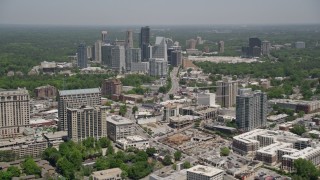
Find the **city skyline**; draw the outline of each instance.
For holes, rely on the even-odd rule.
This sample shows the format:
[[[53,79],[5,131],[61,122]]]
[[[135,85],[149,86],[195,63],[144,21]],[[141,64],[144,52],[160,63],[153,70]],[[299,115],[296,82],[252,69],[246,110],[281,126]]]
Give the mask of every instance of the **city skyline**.
[[[317,8],[320,7],[320,1],[314,0],[305,1],[293,0],[284,0],[278,1],[272,0],[268,1],[254,0],[237,1],[233,0],[221,1],[211,1],[207,0],[193,1],[188,0],[183,3],[176,1],[170,1],[170,6],[168,6],[168,0],[160,1],[162,2],[144,0],[132,1],[125,0],[121,1],[102,1],[98,0],[89,2],[84,0],[74,1],[46,1],[32,0],[28,1],[8,0],[0,1],[0,24],[26,24],[49,25],[194,25],[206,25],[215,24],[219,25],[240,24],[320,24],[320,13]],[[162,13],[159,8],[172,13]]]

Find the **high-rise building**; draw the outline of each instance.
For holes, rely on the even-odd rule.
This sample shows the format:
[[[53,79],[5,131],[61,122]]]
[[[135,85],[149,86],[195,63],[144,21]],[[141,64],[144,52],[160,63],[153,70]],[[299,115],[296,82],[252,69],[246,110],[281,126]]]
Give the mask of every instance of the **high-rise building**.
[[[34,93],[36,98],[41,99],[47,99],[56,97],[57,91],[57,90],[54,86],[48,85],[44,86],[42,86],[35,88]]]
[[[256,38],[249,38],[249,46],[247,47],[242,47],[242,56],[247,57],[260,57],[261,55],[261,46],[262,44],[260,39],[255,37]]]
[[[129,31],[126,31],[126,38],[125,47],[126,49],[131,48],[133,48],[133,32],[131,30],[127,30]]]
[[[271,44],[269,41],[262,41],[261,54],[264,55],[269,55],[270,54]]]
[[[87,46],[87,57],[88,59],[92,59],[92,47],[91,46]]]
[[[87,66],[88,57],[87,56],[87,48],[85,44],[81,44],[78,46],[77,53],[77,66],[80,68],[86,68]]]
[[[172,62],[171,56],[171,52],[176,51],[181,51],[181,46],[175,46],[177,45],[169,46],[167,44],[167,50],[168,64],[172,64],[171,60]]]
[[[168,60],[167,53],[167,48],[166,39],[163,37],[156,37],[156,41],[154,47],[153,45],[152,54],[152,58],[161,58],[165,60],[166,61]]]
[[[104,44],[106,45],[101,46],[101,64],[109,67],[110,69],[112,66],[112,48],[115,47],[109,44]]]
[[[224,53],[224,41],[219,41],[218,44],[218,49],[219,53]]]
[[[84,105],[93,106],[102,104],[101,103],[101,90],[98,88],[93,88],[91,89],[85,89],[67,90],[63,90],[59,91],[58,96],[58,113],[59,119],[58,126],[59,130],[66,131],[68,130],[67,115],[67,108],[79,108]]]
[[[18,88],[17,90],[0,90],[0,138],[13,137],[16,135],[21,134],[23,133],[24,127],[29,125],[30,115],[30,97],[28,92],[25,88],[23,89]]]
[[[133,121],[124,117],[122,117],[117,115],[107,116],[107,132],[108,136],[111,140],[115,142],[120,139],[127,138],[125,137],[135,135],[136,131],[136,127],[134,125]]]
[[[197,40],[193,39],[189,39],[191,40],[186,40],[186,49],[195,49],[196,47]]]
[[[295,42],[295,48],[300,49],[304,49],[305,47],[305,42],[299,41],[297,42]]]
[[[101,41],[105,43],[109,42],[108,41],[107,36],[108,32],[106,31],[102,31],[101,34]]]
[[[141,49],[139,48],[128,48],[130,49],[126,49],[126,57],[125,55],[126,61],[126,69],[127,71],[131,71],[131,63],[137,63],[141,62]]]
[[[110,96],[114,94],[119,95],[121,94],[122,90],[122,84],[120,80],[121,79],[105,79],[102,83],[101,88],[101,92],[103,96]]]
[[[142,57],[142,61],[146,62],[147,60],[148,62],[149,57],[147,56],[148,54],[147,50],[149,45],[150,45],[150,30],[149,26],[146,26],[141,28],[139,43],[140,47],[142,52],[141,51]]]
[[[252,92],[253,91],[249,92],[246,92],[241,94],[236,97],[236,121],[239,129],[243,130],[244,131],[248,131],[252,130],[256,128],[264,127],[266,125],[267,109],[267,94],[260,91],[256,91]]]
[[[94,60],[100,62],[101,62],[101,55],[102,57],[101,52],[102,41],[101,40],[97,40],[95,43],[94,48],[94,58],[95,56]]]
[[[177,67],[181,65],[182,63],[182,52],[177,50],[176,51],[172,51],[170,57],[171,61],[171,65],[175,67]]]
[[[236,98],[238,90],[238,82],[236,81],[232,81],[231,78],[225,78],[221,81],[217,81],[216,83],[217,87],[216,94],[216,100],[217,104],[221,105],[221,107],[224,107],[228,108],[234,106],[236,103]]]
[[[95,139],[99,139],[102,137],[106,137],[107,135],[106,115],[107,107],[105,106],[96,106],[92,107],[88,106],[82,106],[78,108],[67,108],[67,112],[68,132],[68,137],[72,140],[78,142],[76,141],[81,141],[89,137],[94,137]]]
[[[163,77],[167,76],[168,66],[168,62],[163,59],[155,58],[151,58],[149,61],[149,75],[152,76],[156,76]]]
[[[112,69],[120,73],[124,73],[126,69],[125,58],[125,50],[124,46],[114,46],[111,51],[112,61],[111,60],[111,65]]]
[[[261,48],[261,40],[259,38],[253,37],[255,38],[249,38],[249,47],[251,48],[256,47],[256,46]]]
[[[203,44],[204,40],[203,42],[202,37],[198,36],[197,35],[196,41],[198,42],[196,43],[200,45]]]

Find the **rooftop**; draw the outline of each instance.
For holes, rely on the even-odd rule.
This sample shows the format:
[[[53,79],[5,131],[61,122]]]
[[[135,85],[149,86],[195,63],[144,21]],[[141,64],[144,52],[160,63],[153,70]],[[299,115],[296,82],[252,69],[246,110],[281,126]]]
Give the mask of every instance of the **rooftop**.
[[[118,125],[133,124],[133,123],[130,119],[117,115],[110,115],[112,116],[107,116],[107,122],[108,122]]]
[[[197,165],[187,170],[189,172],[200,174],[211,177],[223,172],[223,170],[212,167],[200,165]]]
[[[100,93],[100,88],[93,88],[89,89],[83,89],[67,90],[63,90],[59,91],[59,94],[62,96],[72,95],[81,94],[87,94]]]
[[[269,145],[258,150],[257,152],[267,154],[272,155],[276,154],[277,150],[284,148],[288,148],[293,146],[292,143],[274,142],[276,143],[274,143]]]
[[[304,159],[310,155],[317,152],[318,153],[320,153],[320,147],[312,148],[313,147],[308,147],[306,148],[301,150],[290,155],[284,155],[283,158],[297,159],[301,158]]]
[[[117,175],[122,173],[121,169],[119,168],[113,168],[111,169],[110,169],[98,171],[93,172],[92,175],[93,176],[99,179],[101,178],[102,180],[102,178],[105,179],[108,177],[113,177]]]
[[[187,121],[192,121],[196,120],[200,118],[199,116],[185,115],[183,116],[176,116],[170,117],[170,121],[176,122]]]

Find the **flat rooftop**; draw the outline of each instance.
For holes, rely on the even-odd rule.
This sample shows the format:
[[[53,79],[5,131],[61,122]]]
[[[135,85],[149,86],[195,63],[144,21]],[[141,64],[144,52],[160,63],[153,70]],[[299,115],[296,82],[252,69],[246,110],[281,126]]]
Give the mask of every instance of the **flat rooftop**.
[[[275,155],[278,149],[288,148],[293,147],[293,144],[291,143],[276,142],[276,143],[271,144],[268,146],[262,148],[257,151],[257,152],[265,154],[274,155]]]
[[[189,121],[193,121],[201,118],[199,116],[185,115],[183,116],[176,116],[170,117],[170,121],[175,122]]]
[[[117,140],[118,142],[123,143],[131,143],[144,141],[148,141],[148,139],[141,136],[135,135],[133,136],[127,136],[126,138]]]
[[[133,120],[132,122],[130,119],[117,115],[110,115],[112,116],[107,116],[107,119],[106,117],[107,122],[108,122],[118,125],[133,124]]]
[[[192,167],[186,171],[189,172],[190,172],[204,175],[210,177],[214,176],[220,173],[225,172],[223,170],[212,167],[200,165],[196,165],[196,166]]]
[[[100,88],[92,88],[88,89],[83,89],[67,90],[63,90],[59,91],[59,94],[62,96],[72,95],[81,94],[87,94],[100,93]]]
[[[283,157],[289,158],[292,159],[297,159],[301,158],[303,159],[307,157],[309,155],[318,152],[316,153],[320,153],[320,147],[312,148],[313,147],[308,147],[306,148],[301,150],[290,155],[284,155]]]
[[[122,172],[120,168],[113,168],[111,169],[110,169],[98,171],[93,172],[92,175],[93,176],[97,178],[102,179],[102,178],[104,179],[116,176],[117,174],[121,174]]]

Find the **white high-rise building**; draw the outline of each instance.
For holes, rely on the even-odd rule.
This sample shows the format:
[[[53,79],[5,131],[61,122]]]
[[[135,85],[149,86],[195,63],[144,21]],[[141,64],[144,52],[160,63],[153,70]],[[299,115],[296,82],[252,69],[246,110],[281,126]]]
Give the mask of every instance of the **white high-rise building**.
[[[126,38],[125,47],[126,49],[131,48],[133,48],[133,34],[132,30],[128,30],[127,32],[126,30]]]
[[[125,59],[125,50],[124,46],[114,46],[111,51],[112,61],[111,60],[111,65],[112,69],[121,73],[125,72],[126,68]]]
[[[228,108],[234,106],[236,102],[236,97],[238,90],[238,82],[236,81],[232,81],[231,78],[225,78],[221,81],[217,81],[216,83],[217,87],[216,94],[216,100],[217,104],[221,105],[221,107],[225,107]]]
[[[266,126],[267,112],[267,94],[260,91],[253,91],[255,92],[250,91],[252,92],[242,93],[243,94],[237,96],[236,99],[236,121],[239,129],[243,130],[244,131],[249,131],[258,128]]]
[[[168,62],[165,60],[161,58],[151,58],[149,61],[149,75],[152,76],[156,76],[163,77],[167,76],[168,68]]]
[[[215,101],[215,95],[214,93],[204,92],[206,93],[201,93],[197,94],[197,104],[200,105],[212,107],[216,106]]]
[[[141,61],[141,49],[139,48],[128,48],[130,49],[126,49],[126,69],[127,71],[131,71],[131,63],[140,63]]]
[[[101,51],[102,41],[101,40],[97,40],[95,43],[94,47],[95,47],[94,51],[95,55],[95,61],[101,62]]]
[[[98,88],[94,88],[90,89],[83,89],[69,90],[65,90],[59,91],[58,96],[58,111],[59,121],[58,126],[59,130],[63,131],[67,131],[68,129],[67,116],[67,108],[79,108],[84,105],[93,106],[102,104],[101,103],[101,90]]]
[[[106,31],[101,31],[101,38],[102,42],[107,43],[108,39],[107,41],[107,36],[108,32]]]
[[[261,46],[261,51],[262,55],[269,55],[270,54],[271,44],[269,41],[262,41]]]
[[[152,54],[152,58],[161,58],[165,60],[166,61],[168,60],[167,51],[167,47],[166,38],[162,37],[156,37],[156,41],[154,46],[153,47]]]
[[[75,108],[67,108],[68,133],[68,137],[74,141],[81,141],[89,137],[94,137],[95,139],[99,139],[102,137],[106,137],[107,135],[107,128],[106,115],[107,107],[105,106],[96,106],[92,107],[88,106],[81,106],[83,107]]]
[[[0,138],[12,137],[16,135],[21,134],[23,133],[24,127],[29,125],[30,115],[30,97],[28,92],[25,88],[20,90],[20,88],[16,90],[0,90]]]

